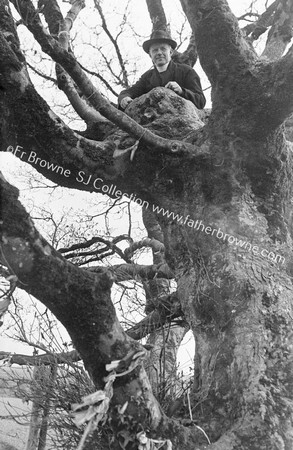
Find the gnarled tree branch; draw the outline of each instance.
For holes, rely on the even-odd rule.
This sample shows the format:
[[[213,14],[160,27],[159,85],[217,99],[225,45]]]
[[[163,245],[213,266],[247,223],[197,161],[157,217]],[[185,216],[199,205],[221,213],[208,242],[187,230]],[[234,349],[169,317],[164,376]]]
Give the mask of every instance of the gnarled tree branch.
[[[107,269],[112,275],[113,281],[118,282],[130,280],[134,280],[138,278],[142,280],[147,280],[155,278],[165,278],[170,279],[174,278],[174,274],[170,269],[167,264],[155,265],[122,264],[121,264],[117,264],[119,265],[114,265]],[[93,273],[102,273],[106,270],[98,266],[96,267],[90,267],[86,270]]]
[[[265,48],[263,52],[262,56],[266,57],[270,60],[276,60],[281,57],[286,49],[292,38],[293,34],[293,5],[291,0],[281,0],[277,2],[272,20],[271,27],[269,31]]]
[[[77,0],[72,3],[72,5],[65,18],[63,17],[58,4],[55,0],[52,1],[44,0],[42,2],[43,7],[44,7],[42,11],[48,24],[51,35],[57,34],[57,39],[62,47],[67,51],[69,51],[69,45],[70,31],[79,13],[85,6],[84,0]],[[105,118],[83,99],[79,95],[70,77],[69,76],[60,65],[56,64],[56,70],[58,87],[62,90],[77,113],[86,123],[99,122],[105,122]]]
[[[105,364],[115,360],[123,360],[139,351],[142,347],[128,337],[122,329],[116,317],[110,295],[111,277],[107,272],[96,274],[83,270],[69,263],[45,241],[35,228],[29,216],[18,200],[18,192],[0,175],[1,198],[6,203],[1,222],[0,241],[6,264],[10,271],[18,277],[20,287],[33,295],[49,308],[56,317],[66,328],[74,344],[93,380],[98,387],[103,387],[106,373]],[[148,428],[154,436],[170,437],[170,426],[174,433],[171,438],[176,448],[187,450],[196,443],[203,442],[201,434],[194,430],[190,432],[180,425],[164,416],[157,401],[154,397],[141,362],[130,374],[125,375],[122,383],[114,385],[114,393],[108,414],[115,416],[118,406],[122,406],[127,402],[127,411],[140,418],[133,432],[135,436],[142,428]],[[50,282],[51,290],[45,289]]]
[[[172,141],[155,135],[151,132],[141,126],[111,105],[97,90],[91,82],[86,76],[73,56],[61,47],[52,36],[46,32],[31,1],[29,0],[25,2],[13,0],[14,5],[20,14],[25,20],[26,26],[32,33],[41,46],[43,50],[65,69],[75,82],[92,105],[105,117],[117,125],[122,129],[135,137],[145,144],[158,149],[163,152],[171,154],[185,152],[195,153],[195,147],[187,143],[179,141]]]
[[[272,25],[273,21],[274,14],[278,5],[280,4],[281,0],[275,0],[265,11],[264,13],[260,15],[255,13],[247,13],[237,19],[240,20],[244,20],[248,16],[253,16],[257,15],[258,19],[242,28],[242,30],[250,41],[256,40]]]
[[[180,306],[176,293],[173,293],[158,300],[158,304],[155,309],[142,320],[138,323],[132,327],[125,332],[132,338],[136,340],[139,340],[151,333],[158,330],[168,323],[175,319],[184,316]]]
[[[77,362],[81,360],[80,356],[76,350],[73,350],[69,352],[56,353],[54,354],[50,353],[42,355],[33,355],[35,356],[30,355],[14,354],[4,351],[0,351],[0,360],[7,360],[10,364],[25,365],[34,366],[42,364],[42,365],[63,364]]]
[[[245,40],[241,32],[236,18],[232,13],[229,8],[226,0],[209,0],[204,2],[189,0],[181,0],[181,4],[186,15],[194,32],[201,64],[212,84],[225,84],[230,83],[231,69],[232,65],[235,71],[242,71],[245,66],[249,67],[251,61],[256,59],[256,55]]]

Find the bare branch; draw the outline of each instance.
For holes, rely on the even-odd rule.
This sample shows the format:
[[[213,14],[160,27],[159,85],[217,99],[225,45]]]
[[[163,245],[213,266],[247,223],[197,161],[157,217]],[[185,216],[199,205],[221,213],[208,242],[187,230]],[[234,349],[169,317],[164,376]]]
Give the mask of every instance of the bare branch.
[[[107,25],[103,11],[99,0],[94,0],[94,2],[95,6],[98,11],[102,21],[102,27],[108,37],[113,45],[122,71],[123,81],[124,85],[127,87],[129,86],[128,77],[123,57],[122,56],[120,49],[118,45],[118,41],[119,33],[117,38],[115,39],[109,29]]]
[[[27,66],[35,73],[46,80],[51,82],[55,85],[57,85],[57,80],[54,78],[49,76],[35,68],[35,67],[28,62],[26,62]]]
[[[56,64],[56,70],[58,87],[64,92],[73,107],[80,117],[87,122],[105,122],[105,118],[101,115],[84,100],[80,96],[75,87],[70,77],[59,64]],[[61,46],[67,51],[69,51],[69,47],[70,31],[79,13],[85,6],[84,0],[74,0],[64,20],[60,11],[58,16],[59,22],[58,40]],[[58,7],[58,5],[55,1],[51,2],[46,2],[46,7],[44,11],[47,17],[47,21],[52,29],[57,26],[53,22],[53,13],[51,9],[52,7],[54,12]]]
[[[129,247],[125,250],[125,254],[127,257],[131,257],[135,252],[136,250],[147,247],[150,247],[153,251],[155,253],[158,255],[163,255],[165,250],[165,248],[163,244],[155,239],[145,238],[142,240],[134,243]],[[163,256],[161,256],[160,260],[156,261],[156,263],[162,263],[164,259],[163,260]]]
[[[93,106],[105,117],[117,125],[122,129],[135,137],[145,144],[168,154],[175,154],[188,153],[194,156],[196,155],[196,147],[185,142],[165,139],[154,134],[141,126],[136,122],[114,107],[100,94],[91,82],[86,76],[73,56],[61,47],[45,30],[31,1],[13,0],[13,3],[23,18],[25,18],[26,25],[39,43],[44,51],[49,54],[52,58],[64,68],[76,83]]]
[[[198,56],[197,51],[194,33],[192,33],[189,42],[187,49],[185,51],[181,53],[175,50],[172,56],[172,59],[176,62],[183,63],[191,66],[192,68],[195,64]]]
[[[138,323],[126,331],[128,335],[135,340],[139,340],[151,333],[161,328],[166,324],[179,317],[182,317],[183,315],[176,293],[174,293],[169,296],[165,296],[165,298],[159,300],[157,308],[154,310]]]
[[[115,97],[118,97],[118,93],[114,90],[110,84],[103,76],[96,72],[88,69],[80,63],[79,62],[80,67],[87,73],[90,75],[97,77],[106,87]]]
[[[123,252],[116,246],[110,243],[103,247],[89,251],[77,251],[73,253],[69,253],[64,255],[65,259],[82,258],[81,262],[74,262],[80,266],[93,262],[97,261],[101,261],[110,256],[117,254],[124,260],[127,262],[129,262],[124,256]],[[90,256],[93,258],[86,258]]]
[[[165,254],[164,235],[160,224],[156,215],[147,209],[143,209],[143,222],[148,234],[148,238],[144,240],[148,246],[152,249],[153,261],[154,265],[161,265],[169,267]],[[159,278],[155,278],[143,281],[146,299],[145,313],[148,314],[159,306],[162,299],[166,298],[166,296],[170,294],[170,284],[168,277],[164,278]]]
[[[292,75],[293,65],[293,44],[286,55],[282,58],[274,63],[272,67],[268,67],[268,73],[265,75],[269,76],[270,69],[272,70],[270,80],[269,78],[270,93],[283,108],[279,110],[280,120],[284,120],[292,113],[293,109],[293,79]]]
[[[254,17],[259,18],[260,16],[260,14],[252,12],[247,12],[237,18],[238,21],[244,20],[245,22],[245,20],[249,22],[251,22],[252,19],[249,18]],[[245,30],[245,28],[241,29],[244,30]]]
[[[112,278],[114,282],[118,282],[137,279],[146,280],[155,278],[163,278],[172,279],[174,278],[174,274],[168,266],[167,264],[155,265],[148,265],[128,264],[112,265],[107,271],[112,274]],[[87,270],[94,273],[104,273],[106,268],[96,267],[89,267]]]
[[[281,57],[286,49],[293,35],[293,19],[292,2],[289,0],[275,0],[265,11],[262,15],[255,14],[250,12],[237,19],[242,20],[249,16],[257,16],[259,19],[243,28],[243,31],[249,39],[251,41],[257,40],[259,37],[269,29],[266,45],[262,55],[271,60],[275,60]]]
[[[122,85],[123,87],[123,80],[121,83],[121,79],[119,74],[115,73],[113,61],[113,57],[112,55],[108,56],[108,54],[103,51],[102,50],[101,46],[98,50],[100,54],[100,55],[105,63],[107,70],[112,77],[117,85]]]
[[[7,183],[1,175],[0,180],[1,194],[6,206],[2,220],[1,244],[9,265],[17,274],[22,283],[22,287],[36,297],[51,310],[67,329],[78,352],[81,356],[97,388],[104,387],[104,378],[106,374],[105,365],[112,361],[125,359],[140,352],[142,347],[132,339],[128,338],[117,320],[110,296],[111,281],[107,273],[94,274],[76,267],[63,259],[42,237],[37,231],[27,213],[18,201],[18,191]],[[190,433],[181,426],[177,425],[164,416],[160,407],[153,395],[142,362],[138,361],[137,369],[125,377],[122,384],[117,383],[114,387],[112,406],[121,404],[121,400],[128,399],[127,406],[133,414],[139,415],[142,401],[148,414],[139,421],[139,426],[143,425],[148,426],[150,430],[167,436],[172,423],[176,432],[175,442],[190,440],[190,446],[199,441],[199,436],[194,431]],[[52,284],[50,290],[43,288],[48,282]],[[20,264],[24,258],[26,264]],[[110,408],[109,414],[114,413]]]
[[[253,23],[246,26],[242,30],[251,41],[257,40],[272,24],[275,11],[278,6],[282,0],[275,0],[266,10],[262,15],[257,14],[250,12],[238,18],[238,20],[243,20],[247,16],[251,17],[253,16],[257,16],[258,20],[253,22]]]
[[[10,271],[18,277],[18,286],[33,295],[49,308],[58,320],[66,327],[74,346],[82,357],[86,367],[102,382],[106,362],[117,357],[109,356],[111,345],[118,339],[125,339],[124,333],[117,319],[113,305],[111,301],[110,290],[112,283],[111,274],[107,272],[95,274],[79,268],[68,262],[55,250],[45,240],[37,231],[27,213],[18,200],[18,191],[7,183],[1,175],[0,179],[2,200],[6,203],[2,218],[1,239],[1,247]],[[90,342],[94,341],[99,342],[104,333],[108,334],[114,325],[116,331],[112,336],[108,335],[99,349],[91,349]],[[83,324],[87,329],[87,338],[79,340],[77,329]],[[44,289],[44,283],[51,283],[51,289]],[[92,351],[97,352],[95,356],[91,355]],[[69,285],[71,293],[69,297],[68,293]],[[91,288],[93,282],[96,289]],[[59,278],[60,284],[55,284]],[[90,313],[91,319],[87,324]]]
[[[78,256],[84,256],[102,253],[106,250],[110,249],[117,253],[121,258],[127,262],[130,262],[130,260],[120,248],[116,244],[124,240],[129,240],[129,236],[117,236],[119,237],[114,237],[111,241],[107,239],[100,237],[94,237],[87,241],[82,243],[74,244],[67,248],[62,248],[57,250],[61,253],[65,254],[64,258],[69,259]],[[101,243],[105,245],[102,249],[96,249],[90,252],[84,253],[77,252],[75,253],[68,253],[70,252],[77,251],[83,249],[89,248],[96,243]]]
[[[38,6],[44,16],[49,28],[51,35],[58,39],[58,34],[60,29],[60,25],[61,25],[64,19],[58,4],[56,0],[39,0],[38,2]]]
[[[292,38],[293,34],[293,4],[291,0],[278,0],[274,13],[272,22],[272,26],[269,31],[265,49],[262,56],[266,57],[270,60],[275,60],[281,57],[286,49]]]
[[[39,3],[46,20],[48,24],[51,35],[55,37],[63,48],[68,51],[69,49],[69,43],[70,31],[79,13],[85,6],[83,0],[76,0],[72,2],[72,5],[65,18],[63,17],[58,4],[55,0],[41,0]],[[68,74],[64,71],[60,65],[56,64],[57,84],[59,88],[64,92],[73,107],[77,113],[86,123],[97,122],[105,122],[104,117],[88,104],[85,100],[81,98]]]
[[[79,355],[76,350],[71,351],[53,354],[52,353],[41,355],[30,355],[12,354],[8,352],[0,351],[0,360],[6,360],[10,363],[8,364],[29,365],[34,366],[42,364],[44,365],[61,364],[71,363],[80,361],[81,359]]]

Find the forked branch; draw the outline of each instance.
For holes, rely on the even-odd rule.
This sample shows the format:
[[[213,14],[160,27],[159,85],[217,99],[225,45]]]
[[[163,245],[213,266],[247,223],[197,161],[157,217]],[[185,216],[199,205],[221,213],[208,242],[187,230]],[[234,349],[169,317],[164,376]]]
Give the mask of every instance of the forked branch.
[[[180,141],[170,140],[157,136],[147,129],[143,128],[136,122],[114,107],[104,98],[87,77],[74,57],[64,49],[60,45],[44,28],[36,11],[31,1],[15,0],[11,0],[25,21],[27,27],[41,46],[42,50],[63,67],[72,78],[88,100],[93,106],[99,112],[122,129],[139,140],[146,145],[159,150],[162,152],[172,154],[184,153],[196,156],[198,150],[201,155],[202,152],[193,145]]]

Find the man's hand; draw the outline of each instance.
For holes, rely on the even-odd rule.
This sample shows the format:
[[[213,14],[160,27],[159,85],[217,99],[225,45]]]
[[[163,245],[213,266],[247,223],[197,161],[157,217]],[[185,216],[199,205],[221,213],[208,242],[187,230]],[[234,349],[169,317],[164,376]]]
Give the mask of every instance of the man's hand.
[[[165,86],[165,87],[170,89],[172,90],[179,95],[181,95],[183,91],[182,90],[182,89],[178,83],[174,81],[172,81],[168,82]]]
[[[123,109],[124,109],[134,100],[131,97],[127,96],[128,97],[124,97],[121,101],[120,104],[122,108]]]

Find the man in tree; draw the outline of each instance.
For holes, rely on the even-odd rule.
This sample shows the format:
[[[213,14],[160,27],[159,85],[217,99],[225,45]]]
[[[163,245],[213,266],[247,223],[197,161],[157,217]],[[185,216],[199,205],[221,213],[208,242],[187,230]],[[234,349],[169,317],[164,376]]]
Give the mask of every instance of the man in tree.
[[[172,90],[177,94],[186,99],[191,101],[196,107],[200,109],[204,108],[206,101],[203,93],[199,76],[192,68],[185,64],[177,64],[171,60],[172,53],[177,46],[177,44],[166,31],[159,30],[155,30],[152,34],[150,39],[143,43],[143,48],[145,52],[149,54],[152,60],[154,67],[143,74],[139,80],[131,87],[122,91],[118,97],[118,101],[121,108],[124,109],[131,103],[133,99],[145,94],[156,87],[163,86]]]

